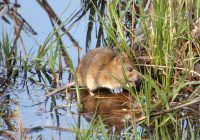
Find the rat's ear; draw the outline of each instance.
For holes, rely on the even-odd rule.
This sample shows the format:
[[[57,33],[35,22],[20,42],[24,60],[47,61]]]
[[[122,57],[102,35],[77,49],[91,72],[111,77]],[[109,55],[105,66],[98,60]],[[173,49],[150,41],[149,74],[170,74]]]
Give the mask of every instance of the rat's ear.
[[[121,53],[122,58],[128,58],[128,55],[124,52]]]
[[[123,62],[127,61],[129,58],[127,54],[128,53],[122,52],[121,54],[121,58]]]
[[[117,60],[119,63],[124,62],[128,59],[128,55],[124,52],[123,52],[119,54],[118,53]]]

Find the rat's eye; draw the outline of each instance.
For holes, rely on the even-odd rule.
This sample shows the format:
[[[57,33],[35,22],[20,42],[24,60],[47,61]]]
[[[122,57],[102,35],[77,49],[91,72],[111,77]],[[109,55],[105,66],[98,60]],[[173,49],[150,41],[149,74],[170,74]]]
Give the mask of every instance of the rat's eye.
[[[132,68],[128,68],[128,71],[131,72],[134,70]]]

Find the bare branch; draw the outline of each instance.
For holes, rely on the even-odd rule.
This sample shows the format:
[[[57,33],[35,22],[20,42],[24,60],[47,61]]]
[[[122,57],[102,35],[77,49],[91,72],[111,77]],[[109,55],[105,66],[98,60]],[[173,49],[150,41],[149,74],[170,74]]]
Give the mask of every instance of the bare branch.
[[[47,12],[48,16],[54,20],[54,22],[55,22],[59,25],[57,26],[61,26],[61,30],[67,35],[69,39],[73,44],[75,47],[80,48],[81,48],[78,43],[73,37],[65,28],[62,24],[62,22],[56,14],[51,7],[47,2],[46,0],[37,0],[37,1],[43,9]]]

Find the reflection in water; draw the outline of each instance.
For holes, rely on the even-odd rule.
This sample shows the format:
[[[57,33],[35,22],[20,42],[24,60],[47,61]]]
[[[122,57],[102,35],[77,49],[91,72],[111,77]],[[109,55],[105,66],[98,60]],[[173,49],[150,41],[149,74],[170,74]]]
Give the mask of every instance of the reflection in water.
[[[130,132],[131,135],[135,135],[134,134],[130,126],[127,130],[123,129],[128,125],[133,127],[133,120],[137,121],[141,119],[142,113],[136,103],[132,98],[132,96],[125,92],[120,94],[114,94],[107,90],[100,90],[96,92],[95,96],[91,96],[87,91],[81,89],[81,100],[82,108],[78,113],[77,110],[76,93],[72,93],[68,94],[68,102],[66,102],[65,94],[58,94],[54,96],[47,98],[41,98],[44,92],[43,90],[30,90],[29,92],[26,90],[14,90],[15,92],[11,94],[11,90],[9,95],[1,98],[1,102],[0,106],[2,111],[2,119],[3,125],[1,130],[0,128],[0,138],[9,138],[14,136],[18,139],[18,130],[17,120],[19,115],[21,118],[23,130],[23,134],[27,137],[34,139],[42,136],[43,139],[47,139],[51,138],[58,139],[75,139],[76,137],[77,131],[86,132],[90,126],[92,119],[100,117],[109,133],[122,134],[128,134],[122,131]],[[199,111],[197,111],[195,120],[191,120],[183,118],[179,123],[181,127],[180,131],[189,132],[189,124],[194,128],[194,131],[199,131]],[[142,125],[137,125],[137,132],[140,138],[149,138],[149,136],[153,135],[155,128]],[[166,126],[169,128],[169,133],[173,135],[175,131],[172,126],[174,124]],[[18,105],[21,114],[16,114],[16,110],[15,110]],[[188,113],[186,116],[191,118],[192,114]],[[97,121],[92,121],[93,124],[98,123]],[[177,118],[181,117],[182,112]],[[109,129],[114,127],[116,129]]]
[[[59,138],[61,139],[65,139],[69,137],[74,139],[74,131],[72,127],[76,122],[72,120],[77,119],[76,115],[72,115],[69,108],[65,106],[66,104],[65,98],[63,99],[60,95],[47,98],[43,97],[44,90],[32,89],[28,91],[25,89],[12,90],[8,91],[9,95],[4,98],[1,97],[0,111],[0,120],[1,118],[0,127],[0,139],[3,138],[9,139],[13,136],[17,137],[13,139],[19,139],[18,119],[20,118],[22,122],[23,136],[28,138],[37,139],[40,135],[44,139],[54,138],[55,139]],[[19,114],[16,113],[16,108],[19,107]],[[29,87],[33,88],[32,86]]]
[[[11,102],[10,95],[6,94],[1,96],[0,97],[0,138],[1,140],[1,136],[5,138],[10,140],[14,140],[16,139],[15,136],[14,129],[15,127],[13,123],[11,123],[11,120],[16,117],[16,115],[15,111],[11,111],[10,105],[9,105]],[[3,127],[3,126],[7,129],[2,129]]]
[[[129,123],[133,121],[134,115],[136,118],[141,117],[141,112],[136,110],[138,110],[137,104],[133,109],[133,102],[129,93],[125,93],[115,94],[109,92],[111,91],[104,90],[100,90],[95,93],[95,96],[91,96],[88,92],[84,91],[81,92],[81,100],[82,108],[80,112],[86,119],[89,123],[93,118],[93,117],[97,117],[99,114],[102,118],[103,122],[107,128],[115,127],[119,131],[125,127],[125,124],[131,124]]]

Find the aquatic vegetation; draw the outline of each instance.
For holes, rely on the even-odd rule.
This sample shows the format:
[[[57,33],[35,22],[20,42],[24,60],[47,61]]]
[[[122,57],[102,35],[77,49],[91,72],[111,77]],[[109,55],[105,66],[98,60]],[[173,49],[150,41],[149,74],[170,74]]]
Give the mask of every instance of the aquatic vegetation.
[[[140,122],[149,126],[154,125],[158,131],[156,135],[158,140],[160,136],[165,135],[165,139],[171,137],[167,126],[172,123],[172,126],[179,136],[178,132],[180,120],[176,118],[179,112],[184,111],[188,112],[192,108],[198,108],[199,98],[199,72],[195,67],[199,62],[199,58],[200,54],[199,49],[199,40],[197,40],[191,36],[191,27],[193,23],[192,20],[197,21],[199,17],[199,6],[196,7],[196,0],[194,3],[183,1],[181,3],[164,1],[152,1],[150,5],[146,2],[147,10],[143,5],[145,4],[138,1],[135,9],[134,5],[135,3],[131,1],[125,1],[124,3],[120,1],[113,1],[115,2],[106,1],[106,13],[103,17],[94,5],[93,5],[98,15],[98,21],[103,28],[106,39],[106,44],[120,51],[129,53],[130,57],[135,59],[142,73],[144,78],[140,93],[136,94],[134,90],[125,88],[133,95],[133,97],[144,114],[144,119]],[[191,13],[195,16],[188,15],[190,9],[196,9]],[[188,110],[182,108],[190,106]],[[195,136],[191,130],[191,137]],[[187,10],[186,5],[191,5]],[[126,26],[128,22],[131,26]],[[130,53],[130,48],[134,52]],[[159,119],[159,125],[157,124]]]
[[[15,60],[16,55],[12,47],[11,48],[11,43],[10,41],[7,32],[6,35],[3,31],[1,38],[2,36],[0,43],[0,64],[3,66],[5,66],[5,70],[7,71],[6,74],[7,78],[8,78],[14,73],[13,66],[16,63]]]
[[[74,80],[76,84],[75,88],[68,88],[66,92],[66,97],[67,103],[71,92],[75,92],[75,96],[77,100],[79,113],[83,115],[89,123],[87,128],[81,129],[81,122],[78,121],[77,125],[73,125],[73,131],[78,139],[164,139],[198,139],[200,131],[199,127],[200,79],[200,44],[199,40],[200,26],[200,5],[199,0],[189,1],[185,0],[177,1],[156,0],[132,1],[123,1],[119,0],[111,1],[87,1],[89,0],[82,1],[83,7],[64,21],[59,18],[48,3],[45,1],[37,0],[38,4],[47,12],[52,24],[52,31],[41,46],[40,45],[34,57],[31,51],[24,56],[18,55],[16,41],[19,36],[14,39],[15,41],[11,43],[7,34],[2,33],[2,38],[0,42],[0,65],[5,66],[6,74],[6,78],[21,77],[25,84],[28,80],[34,83],[38,83],[47,87],[55,87],[60,84],[58,80],[62,80],[62,76],[67,68],[70,81]],[[125,52],[129,57],[137,66],[143,78],[139,91],[127,85],[122,85],[126,91],[122,95],[108,94],[101,94],[106,92],[97,91],[97,97],[89,97],[80,90],[77,83],[76,69],[71,59],[68,51],[63,42],[63,37],[67,36],[77,50],[79,61],[80,51],[80,47],[77,42],[69,33],[74,24],[87,14],[87,11],[89,14],[86,38],[86,51],[88,51],[92,37],[92,31],[96,30],[96,47],[103,46],[107,46],[117,52]],[[20,117],[20,112],[18,112],[18,123],[19,137],[23,140],[23,128]],[[53,111],[53,106],[57,108],[56,101],[56,97],[47,97],[46,102],[51,101],[51,111]],[[68,28],[64,27],[67,23],[72,25]],[[19,76],[18,71],[24,74]],[[114,108],[119,105],[122,108]],[[37,74],[37,78],[33,77]],[[67,106],[71,106],[70,102]],[[115,116],[110,115],[115,113]],[[74,78],[70,77],[72,74]],[[119,129],[116,127],[120,125]]]

